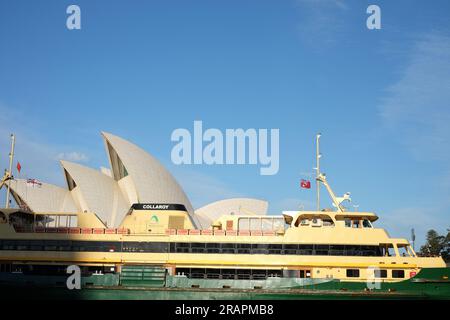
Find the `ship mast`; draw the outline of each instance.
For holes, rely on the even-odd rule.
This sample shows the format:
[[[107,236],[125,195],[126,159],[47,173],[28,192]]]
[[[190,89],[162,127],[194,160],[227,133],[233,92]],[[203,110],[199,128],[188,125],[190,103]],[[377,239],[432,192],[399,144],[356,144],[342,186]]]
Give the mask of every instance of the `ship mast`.
[[[10,187],[12,175],[12,170],[14,153],[15,143],[15,138],[14,134],[11,134],[11,150],[9,154],[9,171],[7,172],[8,178],[7,186],[6,203],[6,208],[9,208],[10,202]]]
[[[321,156],[320,149],[320,139],[321,135],[319,132],[316,136],[316,178],[317,200],[317,211],[320,211],[320,184],[323,183],[327,190],[330,196],[332,201],[338,212],[343,212],[346,210],[342,204],[344,200],[351,201],[350,197],[350,193],[348,192],[342,197],[336,197],[336,196],[328,183],[327,179],[325,174],[320,172],[320,160]]]
[[[316,182],[317,202],[317,211],[320,211],[320,183],[319,179],[320,173],[320,156],[321,158],[320,149],[320,139],[321,135],[319,132],[316,136]]]

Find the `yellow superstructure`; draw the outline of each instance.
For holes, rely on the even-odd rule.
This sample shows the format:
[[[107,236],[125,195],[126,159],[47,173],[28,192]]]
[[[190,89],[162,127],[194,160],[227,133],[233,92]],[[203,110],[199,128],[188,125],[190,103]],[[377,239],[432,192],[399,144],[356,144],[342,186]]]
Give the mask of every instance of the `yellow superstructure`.
[[[210,229],[204,230],[193,229],[186,211],[165,208],[145,209],[142,204],[139,208],[130,210],[120,229],[103,229],[94,213],[74,213],[78,226],[67,227],[68,219],[58,219],[68,214],[52,214],[52,224],[55,219],[67,223],[47,227],[48,215],[41,213],[27,213],[16,209],[2,210],[0,214],[0,227],[1,241],[0,260],[16,263],[69,264],[110,266],[118,270],[124,265],[131,264],[164,265],[172,275],[185,268],[269,269],[283,272],[297,272],[306,278],[333,278],[360,281],[372,278],[374,269],[386,270],[379,279],[385,281],[399,281],[410,278],[423,267],[446,267],[442,258],[422,258],[417,256],[407,240],[390,238],[385,230],[372,226],[377,219],[376,214],[363,212],[291,211],[279,216],[231,215],[222,216]]]

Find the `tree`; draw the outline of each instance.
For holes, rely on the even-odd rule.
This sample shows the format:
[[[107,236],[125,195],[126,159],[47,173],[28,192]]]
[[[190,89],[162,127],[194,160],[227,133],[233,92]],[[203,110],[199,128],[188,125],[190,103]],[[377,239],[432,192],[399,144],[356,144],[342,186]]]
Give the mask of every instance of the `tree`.
[[[442,252],[442,256],[443,258],[446,262],[450,262],[450,229],[447,229],[447,234],[444,241],[444,247]]]
[[[445,236],[440,235],[434,230],[432,229],[427,232],[426,242],[425,245],[420,248],[420,255],[425,256],[442,256],[447,263],[450,259],[450,245],[449,247],[450,239],[450,229],[447,230],[447,235]]]

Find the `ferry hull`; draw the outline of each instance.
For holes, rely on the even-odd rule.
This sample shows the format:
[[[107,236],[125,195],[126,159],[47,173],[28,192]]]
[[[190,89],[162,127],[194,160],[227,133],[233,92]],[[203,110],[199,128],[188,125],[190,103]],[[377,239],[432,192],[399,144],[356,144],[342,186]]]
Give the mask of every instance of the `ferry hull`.
[[[137,281],[133,284],[122,285],[119,274],[97,275],[83,278],[82,290],[68,290],[65,286],[65,277],[28,276],[20,274],[0,274],[0,295],[10,299],[69,299],[92,300],[102,299],[111,300],[206,300],[263,300],[286,299],[391,299],[443,299],[450,300],[450,282],[447,278],[450,274],[450,268],[428,268],[422,270],[416,277],[404,281],[392,283],[382,283],[369,290],[367,282],[350,282],[327,279],[289,279],[245,280],[191,279],[167,276],[163,283],[155,281]]]

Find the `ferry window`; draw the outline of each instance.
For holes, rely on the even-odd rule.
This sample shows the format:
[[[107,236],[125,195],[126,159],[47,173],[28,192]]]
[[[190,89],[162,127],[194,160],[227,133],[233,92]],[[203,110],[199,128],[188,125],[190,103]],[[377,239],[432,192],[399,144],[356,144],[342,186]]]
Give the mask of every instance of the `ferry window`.
[[[240,230],[250,230],[250,226],[249,219],[247,218],[240,218],[238,222],[239,231]]]
[[[207,243],[206,245],[206,249],[207,253],[220,253],[220,243]]]
[[[284,254],[297,254],[298,245],[296,244],[284,244],[283,246]]]
[[[68,222],[68,226],[71,227],[77,227],[78,225],[78,217],[75,215],[71,215],[73,216],[68,216],[69,221]]]
[[[32,251],[41,251],[43,250],[43,246],[44,242],[42,241],[31,241],[30,244],[29,249]]]
[[[346,272],[347,277],[359,277],[360,273],[359,269],[347,269]]]
[[[68,227],[68,220],[67,216],[63,215],[61,215],[60,217],[59,215],[58,227]]]
[[[180,276],[184,275],[185,276],[190,277],[190,269],[188,268],[176,268],[176,275],[180,275]]]
[[[190,244],[188,243],[176,243],[176,252],[179,253],[188,253],[190,250]],[[125,252],[125,249],[124,250]]]
[[[384,256],[395,256],[395,251],[392,244],[382,244],[384,245],[380,245],[380,248],[382,252],[383,257]]]
[[[363,227],[366,228],[372,228],[372,226],[369,220],[368,219],[364,219],[363,222]]]
[[[267,270],[268,277],[282,277],[282,271],[280,270]]]
[[[205,278],[205,269],[201,268],[192,268],[191,271],[191,278],[194,278],[201,279]]]
[[[330,255],[340,256],[345,255],[345,246],[343,245],[330,245],[329,254]]]
[[[191,249],[193,253],[203,253],[205,250],[205,243],[192,243],[191,245]]]
[[[268,252],[268,245],[266,244],[252,244],[252,254],[267,254]]]
[[[328,255],[329,251],[329,245],[315,245],[315,255]]]
[[[237,278],[240,279],[248,279],[248,281],[251,277],[251,270],[242,269],[238,269],[237,272]]]
[[[220,277],[220,269],[206,269],[206,278],[211,279],[219,279]]]
[[[234,254],[235,252],[235,244],[233,243],[222,243],[221,245],[222,249],[222,253],[225,254]]]
[[[375,278],[387,278],[387,270],[376,269],[375,268],[374,273]]]
[[[274,219],[270,218],[265,218],[261,219],[261,224],[262,230],[273,230],[274,228]]]
[[[273,221],[273,230],[284,230],[286,228],[286,224],[284,218],[274,218]]]
[[[345,227],[349,227],[350,229],[351,225],[351,220],[349,219],[345,219]]]
[[[237,253],[246,254],[250,254],[251,248],[251,244],[238,244],[237,247]]]
[[[281,254],[282,246],[282,244],[269,244],[268,247],[269,254]]]
[[[250,230],[261,230],[261,219],[259,218],[251,218],[250,221]]]
[[[309,270],[300,270],[300,278],[310,278],[311,276],[311,271]]]
[[[56,227],[56,216],[50,215],[49,216],[45,216],[45,227],[49,228],[52,227]]]
[[[252,279],[257,280],[265,280],[267,277],[267,270],[263,269],[265,270],[252,270]],[[270,273],[270,270],[269,271]]]
[[[324,219],[323,220],[323,226],[334,226],[334,224],[333,220],[326,218]]]
[[[404,278],[405,276],[404,270],[392,270],[392,277],[395,278]]]
[[[222,279],[235,279],[236,274],[236,270],[234,269],[222,269],[221,271],[221,275]]]
[[[71,251],[71,245],[70,241],[61,241],[59,242],[58,243],[58,250],[61,251]]]
[[[313,245],[299,245],[299,249],[298,254],[301,255],[312,255],[313,253]]]
[[[410,255],[406,247],[407,246],[398,246],[398,248],[400,256],[401,256],[405,257],[410,256]]]
[[[353,228],[359,228],[360,226],[360,221],[358,220],[353,220]]]

